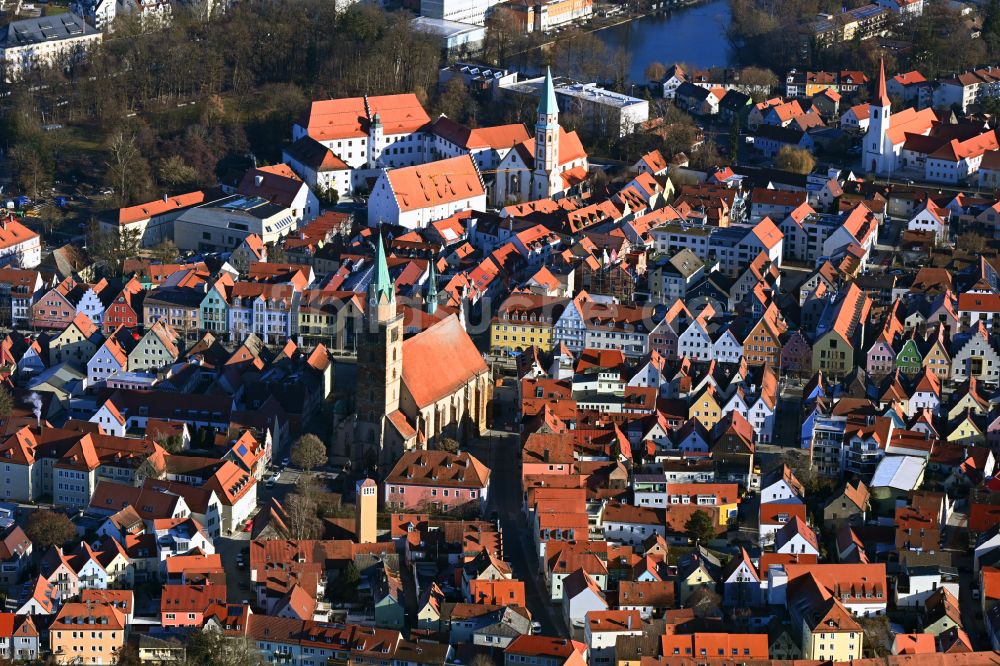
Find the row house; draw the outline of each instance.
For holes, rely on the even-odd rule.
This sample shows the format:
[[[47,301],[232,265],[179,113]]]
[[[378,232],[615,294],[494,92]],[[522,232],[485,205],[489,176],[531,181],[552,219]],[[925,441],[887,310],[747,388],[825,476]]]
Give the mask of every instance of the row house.
[[[782,246],[784,258],[819,266],[828,258],[840,256],[849,248],[858,247],[865,263],[877,239],[878,217],[862,203],[847,212],[836,214],[818,214],[806,203],[793,211],[780,222],[779,228],[785,240]]]
[[[49,647],[57,664],[85,663],[99,665],[109,665],[117,662],[120,651],[124,648],[127,628],[125,617],[121,610],[109,602],[86,601],[65,603],[60,609],[49,629]]]
[[[159,288],[149,292],[143,300],[143,321],[148,327],[161,320],[168,324],[183,339],[196,340],[200,331],[200,306],[204,296],[203,287],[179,287],[169,286]]]
[[[134,275],[110,301],[103,312],[103,326],[105,334],[109,334],[120,327],[131,329],[135,328],[143,323],[143,300],[146,292],[141,282]]]
[[[333,292],[325,290],[304,290],[299,300],[297,330],[305,343],[321,343],[333,350],[356,350],[358,326],[361,322],[365,306],[363,296],[355,292]]]
[[[252,333],[258,335],[265,343],[290,338],[297,335],[298,317],[297,313],[300,294],[291,284],[267,284],[238,282],[232,287],[228,310],[229,324],[228,329],[231,336],[236,339],[243,339]]]
[[[41,295],[37,301],[31,306],[31,325],[35,328],[62,330],[71,322],[76,315],[75,303],[70,301],[70,294],[77,286],[76,281],[68,277]]]
[[[559,319],[569,299],[538,295],[526,292],[515,291],[500,306],[490,326],[491,349],[506,351],[522,350],[533,346],[544,352],[550,351],[556,343],[554,336],[555,324]]]
[[[0,268],[0,324],[8,328],[19,328],[29,326],[32,316],[32,307],[35,301],[42,293],[45,287],[45,281],[40,272],[31,270],[12,268]]]
[[[412,451],[403,454],[383,483],[383,501],[390,507],[415,509],[433,506],[445,510],[459,509],[471,505],[479,507],[485,506],[489,492],[490,470],[473,456],[467,453],[453,454],[442,451]]]
[[[720,228],[681,224],[668,224],[651,230],[657,252],[671,252],[680,249],[690,249],[701,261],[716,261],[723,273],[735,276],[762,252],[779,268],[783,255],[783,245],[784,235],[768,217],[751,227],[736,227]]]

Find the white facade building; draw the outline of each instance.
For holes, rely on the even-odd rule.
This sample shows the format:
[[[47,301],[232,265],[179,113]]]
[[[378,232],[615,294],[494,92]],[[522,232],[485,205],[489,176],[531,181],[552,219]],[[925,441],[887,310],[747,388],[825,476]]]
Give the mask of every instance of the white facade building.
[[[463,210],[486,211],[486,193],[484,184],[473,160],[470,154],[415,166],[383,170],[372,190],[368,207],[368,226],[377,226],[382,223],[396,224],[411,229],[424,228],[431,222],[443,219]]]
[[[622,137],[635,131],[636,126],[648,120],[649,116],[649,104],[646,100],[607,90],[591,83],[564,86],[554,89],[563,111],[581,116],[591,129],[603,136]]]
[[[420,0],[420,16],[475,25],[484,26],[487,13],[494,5],[499,4],[499,0]]]
[[[231,250],[252,234],[259,235],[265,244],[273,244],[294,231],[296,226],[292,210],[260,198],[233,195],[206,205],[194,207],[184,212],[174,223],[174,242],[180,250],[210,251]]]
[[[8,81],[16,79],[32,68],[52,66],[65,60],[77,60],[85,56],[86,52],[100,43],[103,36],[101,32],[85,22],[83,18],[72,12],[51,16],[13,21],[0,31],[0,58]]]

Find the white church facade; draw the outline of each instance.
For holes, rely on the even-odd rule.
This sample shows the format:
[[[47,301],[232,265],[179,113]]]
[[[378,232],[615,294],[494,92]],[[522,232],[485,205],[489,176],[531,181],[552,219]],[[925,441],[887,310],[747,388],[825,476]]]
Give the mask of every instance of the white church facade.
[[[558,123],[559,112],[551,72],[547,72],[538,108],[534,137],[517,145],[500,161],[490,199],[493,206],[500,207],[519,202],[548,198],[558,199],[577,188],[586,178],[588,166],[588,157],[576,132],[567,132]]]

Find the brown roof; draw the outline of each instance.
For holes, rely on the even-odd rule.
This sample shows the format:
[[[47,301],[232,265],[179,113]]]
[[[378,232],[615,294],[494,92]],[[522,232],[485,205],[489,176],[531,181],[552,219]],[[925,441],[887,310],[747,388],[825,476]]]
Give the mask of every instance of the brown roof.
[[[468,488],[483,488],[489,482],[490,470],[472,455],[466,452],[455,454],[437,450],[411,451],[403,454],[384,481],[388,484],[458,487]]]

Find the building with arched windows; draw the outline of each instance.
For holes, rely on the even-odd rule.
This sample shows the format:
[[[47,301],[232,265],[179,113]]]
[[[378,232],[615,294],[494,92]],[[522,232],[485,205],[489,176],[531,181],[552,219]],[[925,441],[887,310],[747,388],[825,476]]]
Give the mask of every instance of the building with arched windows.
[[[588,157],[576,132],[567,132],[558,123],[559,111],[551,71],[547,71],[538,107],[534,138],[517,144],[500,162],[492,192],[492,204],[500,207],[519,202],[548,198],[558,198],[579,187],[587,175]]]
[[[489,368],[457,316],[449,315],[404,340],[404,317],[396,302],[394,285],[390,279],[382,237],[377,240],[375,273],[369,285],[363,329],[358,335],[357,379],[354,418],[340,423],[334,454],[365,464],[373,462],[390,467],[405,451],[430,448],[444,436],[462,441],[484,432],[490,389]]]

